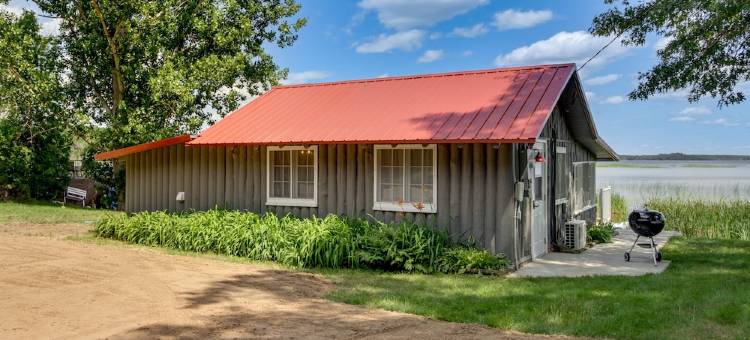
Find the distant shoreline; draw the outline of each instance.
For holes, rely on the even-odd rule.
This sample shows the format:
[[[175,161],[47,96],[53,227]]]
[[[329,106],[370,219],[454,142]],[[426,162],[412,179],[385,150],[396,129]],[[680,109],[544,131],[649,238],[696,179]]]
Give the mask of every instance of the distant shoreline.
[[[677,153],[671,153],[667,154],[645,155],[620,155],[621,160],[658,160],[681,161],[750,161],[750,155],[701,155]]]

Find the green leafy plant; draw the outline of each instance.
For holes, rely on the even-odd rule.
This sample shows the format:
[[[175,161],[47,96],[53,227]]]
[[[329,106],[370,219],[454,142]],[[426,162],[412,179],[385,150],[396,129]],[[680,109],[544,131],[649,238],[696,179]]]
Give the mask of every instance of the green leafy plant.
[[[59,62],[62,57],[56,38],[40,34],[40,26],[34,13],[27,11],[17,15],[0,8],[0,82],[0,197],[50,199],[60,194],[69,180],[69,156],[71,145],[71,125],[73,114],[64,105],[63,77]]]
[[[209,252],[266,261],[276,261],[283,264],[300,267],[345,268],[367,268],[391,271],[459,273],[481,271],[499,272],[504,270],[508,263],[502,254],[497,255],[462,244],[453,243],[445,232],[407,222],[389,224],[361,219],[350,219],[333,215],[322,218],[297,218],[290,215],[279,217],[273,214],[259,215],[253,213],[217,210],[202,212],[171,214],[160,212],[145,212],[132,215],[116,215],[108,216],[99,221],[95,229],[97,236],[151,246],[159,246],[188,251]]]
[[[608,243],[612,242],[612,238],[614,233],[614,229],[612,223],[608,223],[604,224],[598,224],[591,226],[587,229],[587,240],[598,243]]]

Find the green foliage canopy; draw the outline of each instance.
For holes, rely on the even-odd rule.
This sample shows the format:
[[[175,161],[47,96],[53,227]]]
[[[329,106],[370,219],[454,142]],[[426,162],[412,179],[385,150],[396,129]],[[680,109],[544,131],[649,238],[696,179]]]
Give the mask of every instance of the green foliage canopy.
[[[730,105],[745,101],[745,95],[737,86],[750,79],[750,14],[750,3],[746,0],[650,0],[634,2],[627,0],[604,0],[608,5],[619,1],[624,8],[614,7],[599,15],[593,20],[592,33],[599,36],[622,36],[625,45],[643,45],[649,35],[654,33],[666,38],[666,45],[658,51],[658,63],[649,70],[639,75],[640,84],[629,94],[630,100],[645,99],[655,94],[685,89],[689,89],[688,99],[694,102],[707,95],[718,99],[720,105]]]
[[[182,0],[143,1],[137,0],[97,0],[83,1],[61,0],[34,0],[42,11],[51,16],[61,18],[60,37],[64,51],[64,66],[69,76],[67,88],[73,107],[89,116],[92,131],[87,138],[99,150],[117,148],[186,132],[195,132],[208,122],[234,110],[245,97],[257,95],[284,76],[285,71],[279,68],[265,50],[271,43],[284,48],[296,40],[298,30],[306,23],[304,18],[292,19],[301,7],[292,0],[265,0],[253,1],[219,0],[212,1]]]
[[[68,158],[70,151],[70,127],[74,116],[66,109],[62,86],[62,72],[59,61],[61,53],[55,38],[39,35],[40,27],[34,14],[25,11],[20,17],[0,10],[0,86],[0,194],[16,197],[48,199],[57,195],[68,182]]]

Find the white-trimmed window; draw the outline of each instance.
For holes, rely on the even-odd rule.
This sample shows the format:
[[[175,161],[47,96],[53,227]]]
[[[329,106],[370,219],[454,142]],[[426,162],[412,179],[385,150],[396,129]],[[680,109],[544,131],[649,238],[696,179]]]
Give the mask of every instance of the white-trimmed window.
[[[435,213],[437,196],[436,145],[399,145],[395,146],[383,145],[376,145],[375,149],[374,210]]]
[[[302,146],[269,146],[267,150],[267,205],[313,207],[317,206],[317,146],[306,147]]]
[[[595,162],[574,162],[573,165],[574,190],[573,201],[574,215],[575,215],[595,207],[596,205],[596,192],[595,187],[596,183],[595,176]]]

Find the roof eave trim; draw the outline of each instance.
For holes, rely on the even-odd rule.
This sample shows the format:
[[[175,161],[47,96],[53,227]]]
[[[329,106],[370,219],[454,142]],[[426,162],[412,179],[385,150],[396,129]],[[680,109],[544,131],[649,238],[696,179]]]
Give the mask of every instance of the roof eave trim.
[[[559,91],[556,95],[554,102],[553,100],[554,105],[551,106],[549,111],[546,114],[545,118],[543,122],[540,126],[535,139],[539,139],[544,130],[544,128],[552,115],[559,100],[565,90],[573,75],[577,73],[576,71],[577,67],[575,63],[574,63],[564,65],[570,66],[571,71],[568,74],[564,82]]]
[[[582,83],[580,79],[577,70],[573,72],[574,76],[575,83],[576,89],[580,96],[583,103],[584,111],[586,115],[586,121],[589,126],[594,142],[602,148],[611,158],[603,158],[597,157],[597,160],[608,161],[617,161],[620,159],[618,154],[601,138],[595,125],[593,117],[586,97],[585,92],[582,87]]]
[[[189,134],[182,135],[176,136],[145,143],[139,144],[123,148],[113,150],[97,154],[93,157],[98,161],[123,157],[132,154],[146,151],[158,148],[179,144],[183,144],[189,142],[193,137]]]

